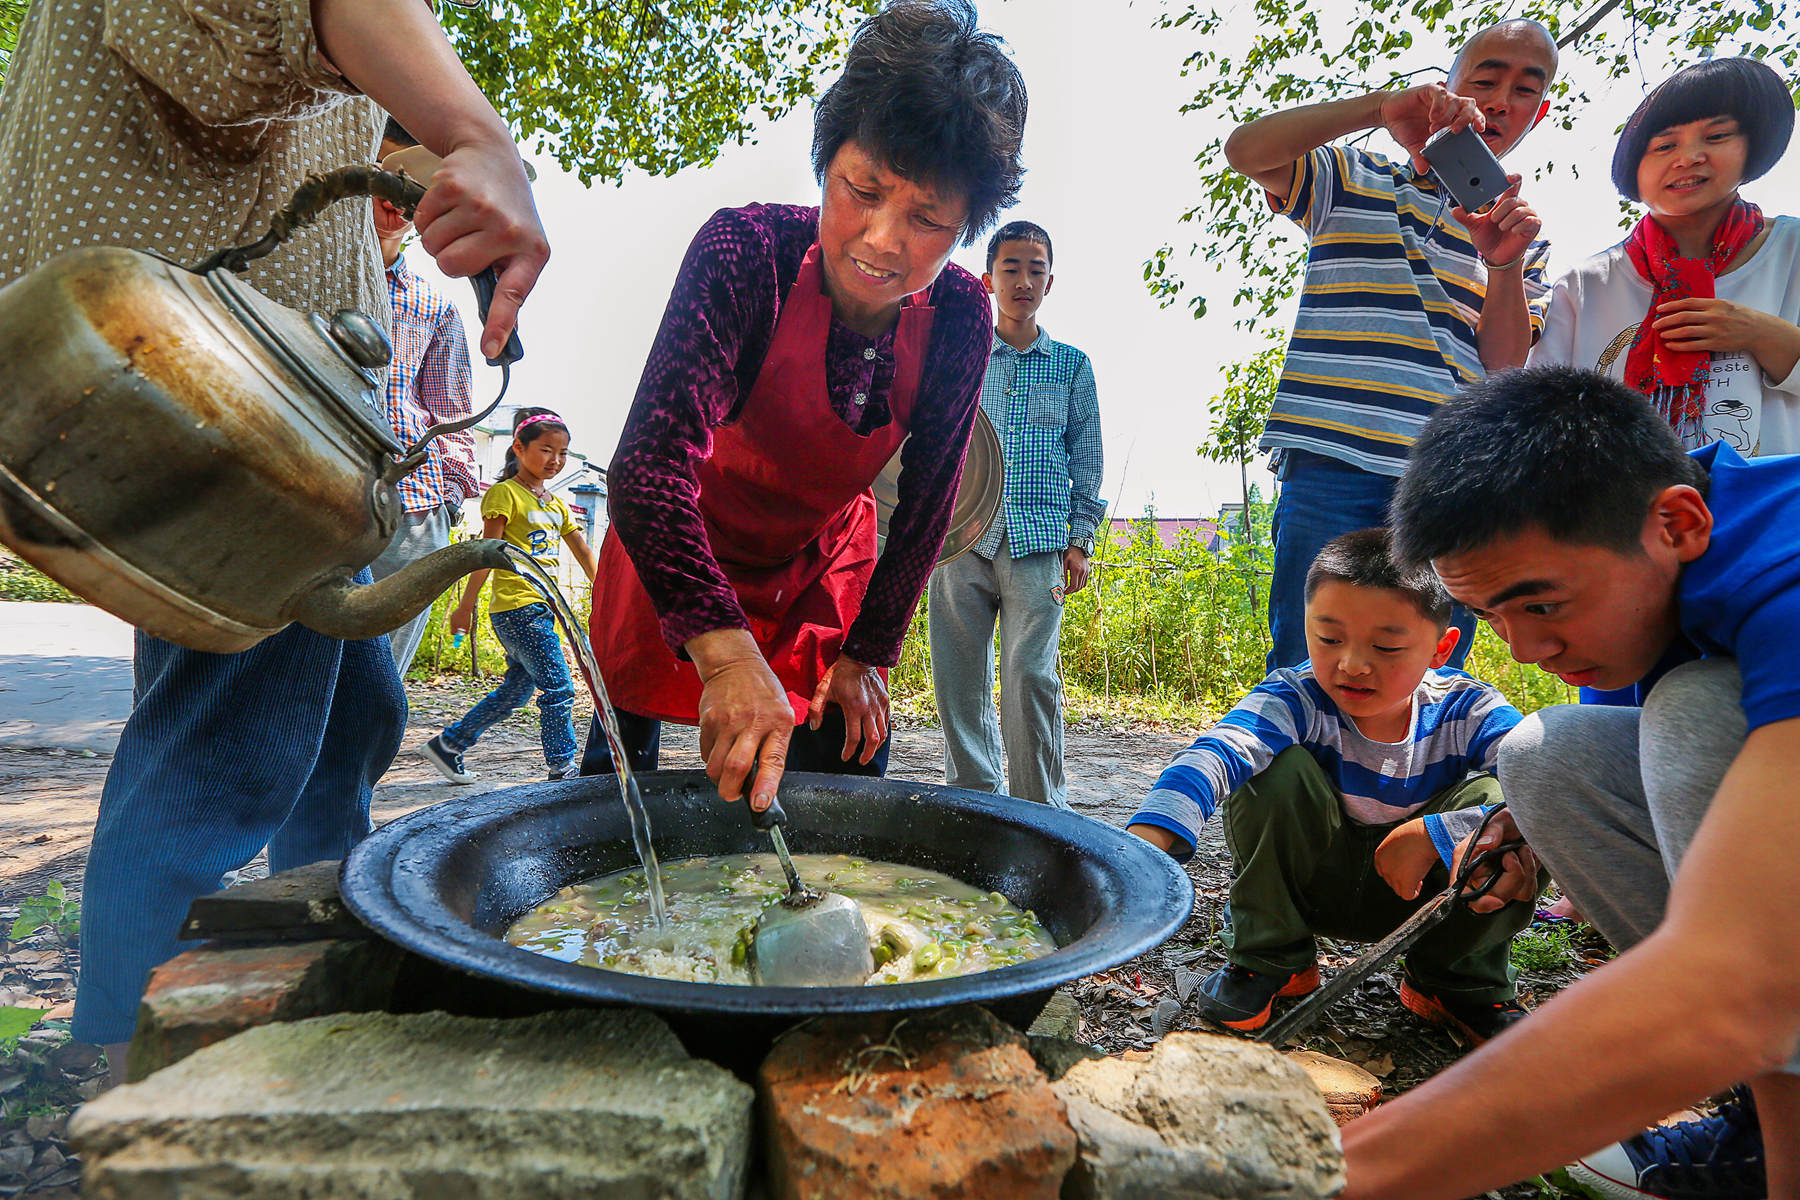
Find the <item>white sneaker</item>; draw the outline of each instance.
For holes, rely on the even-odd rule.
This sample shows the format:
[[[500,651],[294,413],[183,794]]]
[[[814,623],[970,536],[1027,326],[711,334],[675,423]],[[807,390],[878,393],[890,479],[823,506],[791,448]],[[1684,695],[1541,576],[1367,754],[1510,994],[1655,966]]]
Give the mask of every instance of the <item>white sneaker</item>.
[[[438,734],[420,747],[419,754],[449,780],[460,785],[474,782],[479,776],[464,768],[462,754],[450,751],[442,742],[442,734]]]

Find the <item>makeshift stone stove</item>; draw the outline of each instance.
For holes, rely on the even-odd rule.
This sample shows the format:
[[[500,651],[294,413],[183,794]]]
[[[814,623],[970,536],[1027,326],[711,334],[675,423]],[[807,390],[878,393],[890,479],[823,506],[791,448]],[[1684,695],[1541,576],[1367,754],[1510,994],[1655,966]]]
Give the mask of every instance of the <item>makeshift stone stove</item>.
[[[80,1109],[70,1129],[85,1164],[83,1195],[98,1200],[257,1196],[258,1200],[568,1197],[963,1199],[1154,1196],[1200,1200],[1331,1197],[1344,1183],[1336,1126],[1360,1105],[1339,1095],[1331,1111],[1303,1068],[1258,1044],[1178,1032],[1135,1061],[1105,1058],[1074,1041],[1073,1001],[1063,995],[1024,1033],[973,1005],[898,1016],[815,1018],[785,1032],[746,1080],[688,1051],[663,1020],[646,1010],[557,1008],[521,991],[508,996],[372,938],[337,901],[334,864],[317,864],[197,901],[185,934],[210,940],[153,974],[132,1049],[132,1081]]]

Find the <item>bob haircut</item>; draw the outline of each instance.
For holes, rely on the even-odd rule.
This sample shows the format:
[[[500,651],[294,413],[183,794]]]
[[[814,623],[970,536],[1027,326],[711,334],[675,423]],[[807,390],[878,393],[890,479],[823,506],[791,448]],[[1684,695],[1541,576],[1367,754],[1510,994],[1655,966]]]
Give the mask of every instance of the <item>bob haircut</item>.
[[[898,175],[964,197],[968,205],[961,243],[970,244],[1016,199],[1024,172],[1019,159],[1027,110],[1025,82],[996,35],[979,30],[975,9],[967,0],[892,0],[881,12],[863,22],[853,36],[843,73],[826,92],[815,111],[811,161],[820,182],[839,149],[850,140]]]
[[[1677,72],[1647,96],[1628,120],[1617,143],[1611,169],[1615,188],[1628,200],[1641,201],[1636,176],[1652,137],[1672,127],[1723,116],[1734,117],[1749,142],[1743,181],[1756,180],[1773,167],[1786,150],[1795,122],[1794,100],[1777,72],[1757,59],[1741,57],[1704,61]]]
[[[1668,422],[1641,393],[1594,371],[1560,365],[1527,367],[1498,373],[1466,389],[1430,417],[1414,445],[1388,508],[1395,560],[1402,565],[1423,565],[1448,555],[1473,551],[1535,527],[1559,542],[1602,547],[1623,554],[1641,554],[1641,533],[1653,498],[1668,486],[1691,485],[1704,496],[1710,480],[1703,466],[1685,452]]]

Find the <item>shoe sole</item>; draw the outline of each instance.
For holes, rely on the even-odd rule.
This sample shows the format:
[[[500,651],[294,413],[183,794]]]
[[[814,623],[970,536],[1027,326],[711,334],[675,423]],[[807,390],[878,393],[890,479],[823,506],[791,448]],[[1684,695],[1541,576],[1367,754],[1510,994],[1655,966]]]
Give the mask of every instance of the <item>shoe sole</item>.
[[[1469,1041],[1472,1047],[1479,1047],[1492,1039],[1481,1035],[1454,1014],[1436,998],[1417,990],[1403,980],[1399,992],[1399,999],[1404,1008],[1425,1021],[1457,1031]],[[1649,1193],[1633,1192],[1632,1195],[1649,1195]]]
[[[454,783],[465,784],[474,782],[476,778],[475,774],[467,773],[459,774],[455,772],[451,765],[426,748],[422,746],[418,752],[419,756],[436,768],[445,778]]]
[[[1638,1188],[1634,1184],[1597,1173],[1580,1161],[1565,1168],[1565,1173],[1571,1182],[1583,1189],[1586,1194],[1599,1200],[1639,1200],[1643,1198],[1657,1200],[1656,1194]]]
[[[1319,988],[1320,979],[1316,962],[1311,968],[1296,975],[1276,993],[1260,1012],[1250,1017],[1238,1020],[1227,1020],[1211,1016],[1218,1024],[1238,1032],[1255,1032],[1268,1023],[1271,1017],[1273,1000],[1277,998],[1289,998],[1307,995]]]

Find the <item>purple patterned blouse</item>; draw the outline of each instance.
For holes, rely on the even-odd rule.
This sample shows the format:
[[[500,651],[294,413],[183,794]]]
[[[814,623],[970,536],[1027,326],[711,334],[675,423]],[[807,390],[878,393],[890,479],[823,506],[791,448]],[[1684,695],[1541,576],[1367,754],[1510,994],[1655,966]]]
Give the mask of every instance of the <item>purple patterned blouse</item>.
[[[709,548],[700,512],[694,464],[710,452],[712,430],[733,421],[754,384],[774,335],[778,314],[818,229],[818,208],[757,204],[716,212],[688,247],[609,471],[610,517],[659,615],[664,638],[677,653],[688,639],[715,629],[749,627],[735,595]],[[942,271],[927,295],[936,312],[902,457],[898,504],[861,608],[842,648],[847,656],[872,666],[895,666],[907,627],[945,537],[992,340],[990,305],[979,280],[951,263]],[[867,338],[833,319],[827,342],[827,380],[832,410],[863,435],[889,424],[888,396],[894,374],[893,333]],[[868,397],[860,408],[852,400],[859,392]]]

